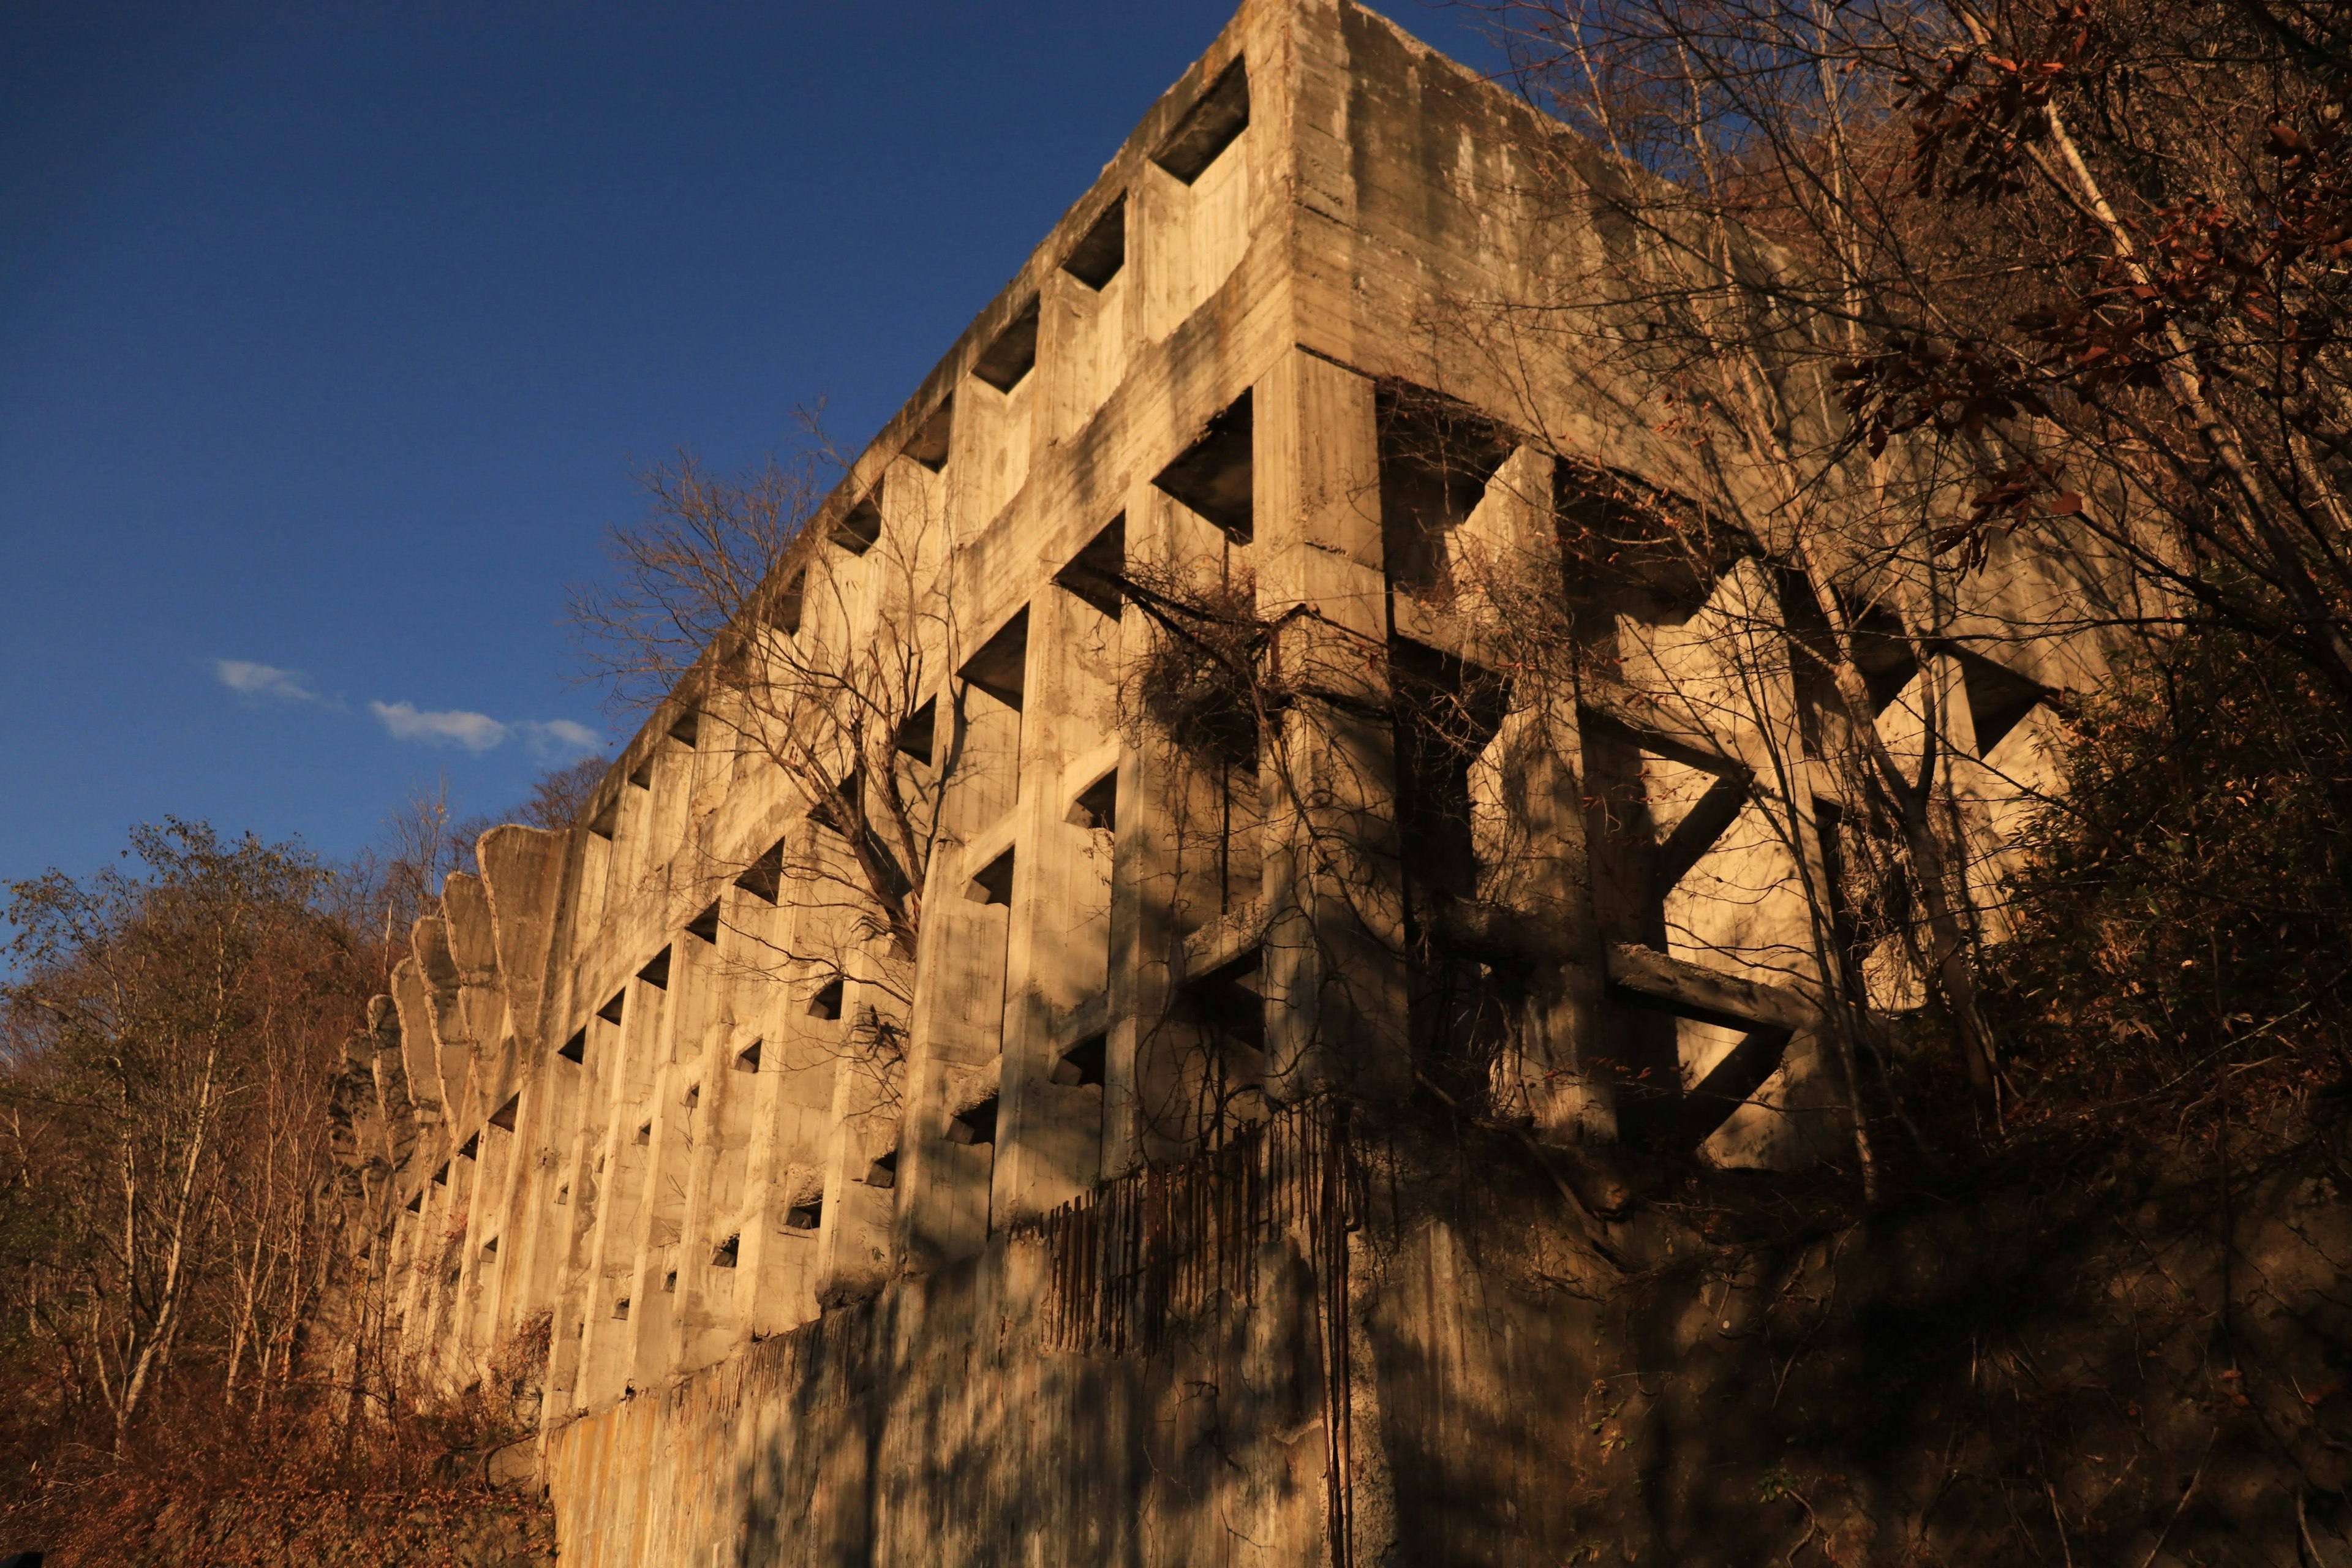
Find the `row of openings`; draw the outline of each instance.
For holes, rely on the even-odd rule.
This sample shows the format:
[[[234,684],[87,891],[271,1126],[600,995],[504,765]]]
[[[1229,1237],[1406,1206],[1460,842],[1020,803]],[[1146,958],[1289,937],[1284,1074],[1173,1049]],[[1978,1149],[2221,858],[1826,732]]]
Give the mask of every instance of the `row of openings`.
[[[1241,135],[1250,121],[1250,101],[1245,61],[1236,58],[1208,89],[1152,155],[1155,163],[1186,185],[1193,184]],[[1032,294],[972,361],[971,374],[1001,393],[1010,394],[1026,378],[1036,363],[1041,317],[1041,298]],[[1100,291],[1123,269],[1127,255],[1127,195],[1113,197],[1060,262],[1060,270],[1090,289]],[[828,541],[853,557],[864,556],[879,539],[882,528],[883,481],[878,482],[840,515],[828,530]],[[955,398],[950,393],[901,448],[901,454],[935,473],[944,468],[951,446]],[[803,614],[806,574],[803,567],[776,594],[765,618],[788,635],[798,634]],[[1226,497],[1214,512],[1199,508],[1224,526],[1234,509]],[[1245,485],[1239,510],[1247,511]]]

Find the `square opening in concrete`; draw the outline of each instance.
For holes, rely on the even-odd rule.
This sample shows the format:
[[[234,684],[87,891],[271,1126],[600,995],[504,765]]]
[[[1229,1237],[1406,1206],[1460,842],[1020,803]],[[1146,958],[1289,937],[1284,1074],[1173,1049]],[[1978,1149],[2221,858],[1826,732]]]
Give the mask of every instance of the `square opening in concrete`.
[[[1417,595],[1447,595],[1454,589],[1453,532],[1468,520],[1515,444],[1494,423],[1456,400],[1403,382],[1388,382],[1375,395],[1383,551],[1391,582]]]
[[[555,1206],[568,1206],[570,1188],[570,1184],[566,1184],[558,1187],[553,1200]]]
[[[614,994],[603,1007],[598,1010],[596,1017],[615,1026],[622,1024],[626,996],[625,989]]]
[[[421,1189],[418,1193],[409,1200],[405,1206],[408,1212],[421,1213],[424,1194]]]
[[[946,1141],[960,1145],[992,1145],[995,1138],[1000,1101],[998,1096],[992,1096],[950,1118],[945,1131]]]
[[[1115,768],[1088,786],[1075,798],[1066,820],[1073,825],[1091,829],[1115,832],[1117,824],[1118,774]]]
[[[807,813],[808,819],[835,833],[847,837],[856,823],[864,800],[862,769],[854,767],[834,785],[829,794],[819,798]]]
[[[1248,543],[1254,535],[1254,455],[1252,396],[1247,391],[1213,418],[1200,436],[1160,471],[1153,481],[1156,487],[1227,533],[1236,542]]]
[[[1087,229],[1062,263],[1062,269],[1092,289],[1100,290],[1123,268],[1126,252],[1126,197],[1123,192]]]
[[[1757,553],[1757,543],[1747,531],[1702,507],[1622,471],[1563,458],[1553,463],[1553,511],[1571,595],[1614,614],[1630,614],[1648,625],[1682,626],[1705,604],[1718,578],[1736,560]]]
[[[631,1302],[629,1298],[621,1298],[615,1301],[612,1315],[614,1320],[625,1321],[630,1317]]]
[[[1188,1010],[1213,1034],[1255,1053],[1264,1052],[1265,1031],[1262,953],[1254,950],[1192,981],[1185,989]]]
[[[735,879],[734,885],[767,903],[774,905],[780,898],[784,843],[779,839]]]
[[[1015,869],[1015,852],[1009,848],[992,860],[973,877],[967,897],[972,901],[987,905],[1010,906]]]
[[[436,1184],[446,1184],[448,1180],[449,1165],[448,1162],[444,1162],[434,1173],[432,1179]]]
[[[740,1236],[730,1236],[715,1249],[711,1262],[713,1268],[731,1269],[737,1268],[740,1245]]]
[[[699,713],[692,709],[688,709],[676,717],[667,731],[669,738],[692,748],[698,744],[699,730]]]
[[[691,1113],[698,1109],[701,1085],[698,1083],[688,1087],[681,1100],[681,1104],[688,1112]]]
[[[1248,126],[1250,104],[1245,62],[1237,57],[1205,91],[1155,154],[1153,162],[1187,185],[1195,182]]]
[[[1125,516],[1122,512],[1094,537],[1056,575],[1055,583],[1108,617],[1118,618],[1124,602],[1125,549],[1124,543]]]
[[[577,1063],[583,1063],[588,1031],[583,1027],[572,1035],[559,1049],[557,1055],[563,1059]]]
[[[838,1020],[843,1014],[845,982],[837,975],[820,987],[812,996],[808,1010],[810,1016],[827,1020]]]
[[[744,1050],[737,1054],[734,1064],[736,1071],[752,1073],[758,1072],[761,1061],[762,1042],[755,1040]]]
[[[1895,616],[1883,608],[1874,607],[1850,614],[1852,659],[1863,676],[1874,719],[1893,704],[1920,668],[1906,629]]]
[[[458,1156],[468,1160],[478,1158],[480,1133],[477,1131],[469,1136],[457,1152]]]
[[[790,1205],[785,1212],[783,1226],[789,1231],[813,1233],[820,1228],[822,1218],[822,1199],[820,1195]]]
[[[943,469],[950,457],[953,422],[953,400],[951,395],[939,405],[902,449],[903,455],[933,472]]]
[[[516,1131],[519,1110],[520,1092],[509,1098],[490,1117],[488,1122],[489,1126],[510,1131]]]
[[[882,528],[882,515],[880,508],[881,487],[877,485],[873,490],[848,510],[834,526],[830,538],[835,545],[853,556],[863,556],[878,540]]]
[[[871,1161],[864,1179],[865,1184],[877,1189],[887,1190],[895,1187],[898,1151],[894,1148]]]
[[[593,835],[609,841],[613,839],[616,832],[619,804],[617,797],[605,805],[588,824],[588,829]]]
[[[1001,392],[1010,394],[1033,368],[1036,361],[1041,304],[1034,295],[972,363],[972,375]]]
[[[650,791],[652,783],[655,759],[649,754],[627,775],[627,783],[639,789]]]
[[[687,933],[709,944],[716,944],[719,931],[720,910],[719,902],[715,900],[684,927]]]
[[[1029,612],[1024,605],[968,659],[959,672],[959,678],[1017,711],[1023,707]]]
[[[1972,650],[1956,647],[1950,650],[1959,665],[1974,725],[1977,753],[1980,759],[1990,753],[2037,705],[2046,700],[2049,693],[2038,683]]]
[[[637,978],[656,988],[666,990],[670,977],[672,949],[666,945],[638,972]]]
[[[894,736],[894,750],[929,767],[935,757],[937,701],[935,698],[926,700],[899,725]]]
[[[481,1249],[482,1255],[485,1259],[495,1258],[499,1249],[499,1239],[493,1237],[485,1243]]]
[[[1055,1064],[1049,1075],[1050,1082],[1066,1087],[1102,1086],[1106,1081],[1108,1035],[1097,1034],[1079,1042],[1063,1053]]]
[[[802,625],[804,605],[806,572],[804,568],[794,572],[772,595],[767,615],[769,624],[788,635],[796,635]]]
[[[643,1123],[636,1129],[634,1140],[635,1143],[641,1146],[650,1145],[651,1121]]]

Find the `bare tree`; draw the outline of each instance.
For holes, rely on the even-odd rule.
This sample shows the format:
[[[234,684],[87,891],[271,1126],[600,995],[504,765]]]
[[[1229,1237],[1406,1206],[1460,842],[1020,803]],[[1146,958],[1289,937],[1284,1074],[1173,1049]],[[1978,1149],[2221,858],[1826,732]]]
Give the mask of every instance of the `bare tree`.
[[[55,1360],[41,1370],[47,1395],[62,1411],[95,1405],[119,1447],[188,1354],[217,1371],[226,1397],[257,1402],[292,1375],[296,1341],[320,1290],[332,1163],[324,1098],[365,987],[363,955],[316,904],[328,872],[296,848],[221,839],[203,826],[174,822],[132,835],[146,877],[111,871],[80,884],[56,873],[15,887],[10,910],[24,978],[5,989],[9,1202],[44,1210],[46,1243],[11,1268],[11,1305]]]
[[[790,883],[807,913],[777,959],[844,974],[853,951],[871,953],[880,967],[865,977],[905,992],[921,926],[923,884],[936,841],[940,782],[952,770],[963,731],[945,675],[953,667],[952,595],[940,590],[953,563],[942,555],[943,513],[921,476],[873,485],[863,498],[823,510],[840,461],[810,420],[810,439],[789,464],[773,460],[740,479],[715,478],[689,457],[644,474],[647,515],[611,533],[612,581],[573,590],[571,613],[588,673],[605,682],[617,708],[641,710],[675,694],[691,714],[699,749],[727,753],[735,771],[773,768],[801,800],[805,825],[751,861],[703,846],[709,876],[742,877],[770,895]]]
[[[1843,1029],[1864,1170],[1870,1163],[1855,1053],[1875,1050],[1884,1015],[1924,1000],[1942,1015],[1989,1125],[2009,1089],[1981,1000],[1987,944],[2002,935],[2001,853],[1988,817],[2044,788],[2049,770],[1991,757],[2012,710],[2086,685],[2105,656],[2182,629],[2221,628],[2301,658],[2345,710],[2352,590],[2344,514],[2343,253],[2352,199],[2343,142],[2346,37],[2328,13],[2287,4],[1828,5],[1762,0],[1582,5],[1511,0],[1492,5],[1528,95],[1584,134],[1529,144],[1530,191],[1570,238],[1510,297],[1443,300],[1430,323],[1519,391],[1524,433],[1560,462],[1560,558],[1488,553],[1457,574],[1506,613],[1492,621],[1520,678],[1607,709],[1613,682],[1654,734],[1680,726],[1724,753],[1773,684],[1793,689],[1798,724],[1754,753],[1743,790],[1786,846],[1814,931],[1811,981]],[[1717,585],[1738,557],[1767,574],[1734,605],[1718,595],[1705,679],[1677,677],[1656,649],[1688,643],[1682,626],[1621,616],[1597,586],[1663,570]],[[1611,468],[1554,419],[1568,406],[1614,406],[1647,444],[1646,482]],[[1704,688],[1719,679],[1751,689],[1734,705]],[[1570,398],[1542,366],[1581,370]]]

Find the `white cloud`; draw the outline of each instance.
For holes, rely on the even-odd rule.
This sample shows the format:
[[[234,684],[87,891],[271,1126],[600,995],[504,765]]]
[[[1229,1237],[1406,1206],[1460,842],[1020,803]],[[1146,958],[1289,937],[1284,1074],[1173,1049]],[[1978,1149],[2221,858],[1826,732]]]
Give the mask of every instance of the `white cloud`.
[[[567,720],[554,720],[542,721],[524,721],[515,727],[521,731],[536,752],[541,754],[568,752],[584,753],[601,750],[604,739],[587,726]]]
[[[321,702],[323,699],[305,686],[300,673],[252,661],[231,659],[215,659],[215,675],[227,688],[244,696],[297,702]]]
[[[420,710],[407,701],[390,703],[370,701],[369,710],[395,739],[430,743],[454,743],[478,753],[500,745],[510,734],[511,727],[485,714],[465,710]]]

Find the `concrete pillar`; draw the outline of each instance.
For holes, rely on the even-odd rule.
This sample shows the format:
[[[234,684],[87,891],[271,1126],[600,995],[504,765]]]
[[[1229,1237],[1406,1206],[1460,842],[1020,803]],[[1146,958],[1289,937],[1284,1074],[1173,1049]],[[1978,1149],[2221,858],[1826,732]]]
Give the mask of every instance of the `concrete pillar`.
[[[897,1273],[898,1177],[895,1168],[887,1170],[888,1185],[876,1185],[876,1162],[887,1155],[895,1163],[902,1135],[902,1097],[908,1076],[901,1054],[908,1035],[900,1001],[861,972],[845,986],[844,1033],[833,1069],[824,1162],[823,1217],[816,1244],[815,1292],[820,1305],[866,1299]]]
[[[1118,754],[1114,684],[1119,623],[1067,588],[1045,587],[1031,604],[1023,734],[1022,794],[1017,812],[1018,864],[1010,910],[1002,1067],[993,1179],[994,1223],[1000,1226],[1052,1208],[1093,1185],[1102,1164],[1103,1086],[1076,1081],[1086,1073],[1063,1065],[1062,1054],[1104,1026],[1115,805],[1109,826],[1098,826],[1078,797],[1108,775],[1115,783]]]
[[[636,1129],[649,1122],[656,1053],[667,1047],[662,1018],[664,992],[635,977],[622,987],[624,1004],[619,1026],[602,1031],[610,1048],[592,1104],[591,1121],[600,1133],[572,1195],[576,1206],[586,1197],[593,1205],[593,1213],[583,1212],[588,1233],[582,1272],[584,1323],[580,1373],[574,1388],[575,1405],[593,1408],[616,1398],[629,1377],[638,1241],[652,1146],[635,1142]],[[615,1301],[629,1299],[631,1321],[614,1317]],[[598,1031],[592,1030],[591,1062],[595,1061]]]
[[[898,1135],[897,1250],[900,1268],[919,1272],[979,1251],[988,1233],[994,1144],[952,1137],[953,1115],[997,1069],[1004,1013],[1004,978],[1011,910],[978,877],[1017,846],[992,837],[937,855],[927,889],[907,1072],[906,1115]],[[1016,889],[1023,872],[1016,856],[1012,884]]]
[[[1255,390],[1258,612],[1275,626],[1274,679],[1293,695],[1262,752],[1265,837],[1267,1095],[1294,1101],[1328,1089],[1378,1096],[1401,1094],[1411,1085],[1401,872],[1396,837],[1394,739],[1388,711],[1388,627],[1373,388],[1370,380],[1296,349],[1283,356]]]

